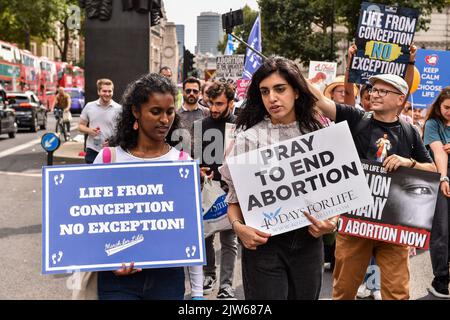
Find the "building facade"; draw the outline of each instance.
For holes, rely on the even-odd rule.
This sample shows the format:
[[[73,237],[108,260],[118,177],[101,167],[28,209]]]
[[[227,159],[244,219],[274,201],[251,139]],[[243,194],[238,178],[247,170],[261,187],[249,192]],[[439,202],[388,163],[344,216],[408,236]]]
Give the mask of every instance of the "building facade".
[[[179,81],[178,77],[179,55],[178,42],[175,24],[167,21],[167,15],[163,7],[163,16],[158,25],[151,27],[150,38],[150,72],[154,73],[158,73],[161,67],[167,66],[171,68],[173,76],[172,81],[176,83]]]
[[[426,31],[422,30],[416,33],[414,39],[415,44],[420,48],[428,49],[441,50],[450,50],[450,6],[448,6],[440,13],[435,11],[430,15],[431,21],[428,27],[430,28]]]
[[[185,44],[185,26],[183,25],[176,25],[176,32],[178,43],[178,47],[179,57],[182,57],[183,55],[184,48]]]
[[[204,54],[209,53],[216,55],[219,53],[217,47],[219,43],[223,37],[224,33],[222,28],[221,17],[218,13],[210,12],[203,12],[197,18],[197,44],[196,53]]]

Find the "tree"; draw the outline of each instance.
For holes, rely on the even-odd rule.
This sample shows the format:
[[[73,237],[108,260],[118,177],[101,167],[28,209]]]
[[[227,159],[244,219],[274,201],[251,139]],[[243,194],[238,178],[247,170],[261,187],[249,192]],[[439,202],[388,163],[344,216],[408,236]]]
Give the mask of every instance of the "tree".
[[[49,38],[52,39],[57,48],[60,53],[61,61],[67,62],[68,51],[71,40],[75,38],[77,34],[81,34],[81,25],[83,25],[81,21],[84,16],[84,10],[71,11],[71,6],[78,6],[78,0],[64,0],[62,1],[58,1],[58,7],[57,14],[55,18],[57,22],[54,26],[53,31],[49,34]],[[58,39],[57,27],[55,26],[59,26],[62,36]]]
[[[244,24],[242,26],[238,26],[234,28],[233,34],[243,40],[247,42],[249,36],[254,23],[259,13],[258,11],[253,10],[246,4],[243,9],[244,20]],[[223,39],[218,45],[218,50],[223,53],[225,49],[226,45],[228,41],[228,36],[229,35],[225,34]],[[246,46],[241,43],[240,42],[235,51],[236,54],[246,54]]]
[[[195,55],[190,52],[190,51],[186,49],[184,50],[183,63],[183,81],[187,79],[189,76],[193,76],[194,69],[194,65],[195,61],[194,62]]]
[[[16,43],[30,51],[31,38],[37,38],[44,41],[51,38],[61,54],[61,61],[67,61],[67,57],[70,41],[78,32],[73,23],[67,23],[72,19],[81,19],[83,11],[74,12],[70,10],[70,6],[78,6],[78,0],[0,0],[0,32],[2,39],[8,41]],[[62,36],[58,39],[58,30]],[[81,25],[81,21],[75,24]]]
[[[260,7],[261,13],[263,40],[263,52],[267,55],[273,54],[282,55],[290,59],[294,60],[298,59],[305,64],[312,60],[335,60],[336,56],[338,35],[331,33],[331,27],[334,23],[334,19],[330,13],[331,8],[328,0],[314,0],[310,1],[302,0],[286,0],[282,1],[272,0],[259,0],[258,3]]]
[[[413,8],[419,10],[420,17],[417,30],[428,30],[428,25],[431,21],[430,16],[434,8],[441,12],[446,5],[450,5],[450,0],[402,0],[398,1],[386,0],[377,0],[374,2],[381,4],[395,5],[401,7]],[[361,5],[359,1],[351,0],[353,1],[343,0],[335,0],[336,13],[341,21],[349,29],[347,37],[350,41],[354,39],[359,20]]]
[[[361,0],[257,0],[261,11],[263,51],[266,55],[275,54],[281,55],[294,60],[298,59],[305,65],[311,60],[326,60],[331,61],[336,60],[337,44],[340,39],[346,38],[351,41],[355,36],[358,23],[361,4]],[[387,0],[375,0],[376,3],[393,5],[403,7],[415,8],[419,10],[421,16],[418,26],[418,30],[422,29],[426,30],[431,18],[427,17],[434,9],[441,11],[444,6],[449,4],[449,0],[403,0],[399,1]],[[338,24],[345,25],[348,29],[348,33],[344,34],[335,33],[332,27]]]
[[[35,36],[43,39],[47,39],[53,31],[55,19],[58,13],[58,0],[35,0],[31,1],[13,0],[0,0],[0,32],[3,40],[17,43],[22,45],[25,49],[30,50],[31,44],[31,38]]]

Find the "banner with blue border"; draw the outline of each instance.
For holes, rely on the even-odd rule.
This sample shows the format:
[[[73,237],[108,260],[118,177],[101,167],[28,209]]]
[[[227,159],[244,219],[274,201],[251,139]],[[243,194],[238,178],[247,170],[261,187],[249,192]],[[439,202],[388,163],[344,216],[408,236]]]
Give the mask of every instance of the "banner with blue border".
[[[43,190],[42,273],[47,274],[80,271],[118,270],[123,263],[135,262],[135,268],[154,268],[199,265],[205,264],[202,212],[198,162],[192,161],[175,161],[173,162],[157,162],[47,167],[43,167]]]
[[[410,100],[415,108],[428,108],[437,97],[443,88],[450,85],[450,51],[429,50],[419,49],[416,55],[416,66],[420,74],[420,83],[417,91],[411,95]]]

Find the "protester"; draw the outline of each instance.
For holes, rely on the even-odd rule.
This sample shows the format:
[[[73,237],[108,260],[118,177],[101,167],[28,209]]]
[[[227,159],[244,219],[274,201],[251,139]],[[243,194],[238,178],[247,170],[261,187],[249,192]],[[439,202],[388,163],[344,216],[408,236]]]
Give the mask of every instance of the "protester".
[[[169,80],[173,80],[172,79],[173,74],[171,68],[167,66],[165,66],[161,68],[159,72],[160,75],[165,77],[169,79]]]
[[[410,101],[407,101],[405,104],[403,109],[402,110],[402,114],[411,118],[412,120],[412,105]]]
[[[71,98],[69,94],[64,91],[64,87],[60,86],[57,91],[58,91],[58,94],[56,95],[55,102],[54,110],[62,110],[62,117],[63,125],[65,126],[67,137],[70,138],[71,134],[70,135],[70,130],[71,122],[72,118],[70,110],[71,106]]]
[[[201,87],[201,97],[198,102],[200,105],[206,108],[210,108],[209,107],[208,101],[209,103],[209,98],[207,94],[207,91],[212,84],[213,82],[210,81],[206,81]]]
[[[369,288],[367,281],[373,271],[379,272],[379,269],[376,265],[376,259],[372,257],[363,282],[359,287],[357,293],[357,298],[364,298],[371,296],[376,300],[381,300],[380,281],[375,281],[374,285]],[[345,79],[345,88],[346,90],[345,103],[351,105],[355,105],[356,101],[354,93],[354,84],[348,82],[351,62],[357,51],[357,46],[354,44],[348,48],[347,65]],[[371,97],[370,93],[372,86],[370,82],[367,82],[361,86],[360,93],[360,99],[361,109],[367,112],[371,111],[370,97]],[[410,47],[410,62],[408,65],[406,75],[406,82],[409,88],[413,81],[415,56],[417,52],[417,47],[412,43]],[[390,141],[381,137],[377,140],[380,156],[390,145]],[[399,116],[408,123],[412,123],[412,119],[399,112]],[[403,111],[403,106],[399,108]],[[375,276],[380,277],[377,273]]]
[[[213,180],[221,182],[222,189],[227,192],[229,187],[222,181],[218,168],[222,165],[225,146],[224,144],[226,135],[226,124],[234,123],[235,118],[231,113],[234,103],[235,90],[233,86],[227,83],[215,82],[210,84],[205,94],[208,98],[208,102],[210,110],[210,116],[201,120],[194,121],[194,158],[199,157],[200,163],[200,167],[206,167],[210,168],[209,174],[213,174]],[[217,295],[217,299],[234,299],[233,279],[235,264],[237,257],[237,241],[236,236],[233,230],[225,230],[219,232],[221,248],[220,251],[220,280],[219,291]],[[204,274],[203,293],[207,294],[211,293],[217,281],[216,272],[214,241],[215,233],[205,239],[205,244],[207,260],[207,265],[203,267]]]
[[[123,97],[123,110],[117,125],[117,132],[110,142],[117,162],[168,161],[181,160],[183,153],[172,147],[169,139],[166,143],[166,137],[170,137],[172,132],[179,127],[179,118],[175,111],[176,87],[166,78],[156,74],[149,74],[129,85]],[[185,292],[185,276],[183,267],[144,269],[135,269],[132,262],[128,267],[124,264],[122,270],[98,272],[98,294],[100,300],[134,300],[149,299],[182,300]],[[191,277],[192,297],[202,296],[202,266],[189,267]],[[104,148],[96,158],[94,163],[103,163]]]
[[[343,104],[345,103],[346,91],[345,83],[346,83],[344,75],[340,75],[335,78],[334,81],[327,85],[325,89],[324,90],[324,95],[328,98],[336,102],[337,103]],[[353,94],[353,99],[358,96],[359,92],[358,88],[355,84],[351,84],[353,92],[354,93],[347,93],[349,94]],[[356,106],[355,105],[355,103],[351,104],[348,105]]]
[[[121,105],[112,100],[114,88],[113,82],[108,79],[99,79],[97,82],[97,87],[99,98],[98,100],[87,103],[80,116],[79,125],[79,131],[88,135],[86,145],[86,150],[85,161],[88,165],[92,163],[102,148],[108,144],[108,140],[112,137],[115,131],[116,120],[121,111]]]
[[[450,192],[449,180],[450,174],[450,160],[448,155],[450,152],[450,87],[445,87],[431,106],[426,117],[424,133],[424,144],[431,149],[434,161],[441,176],[440,185],[440,190],[436,206],[431,230],[430,249],[430,253],[434,277],[429,291],[436,297],[450,299],[449,290],[449,238],[449,226],[450,206],[449,202]]]
[[[320,221],[306,214],[312,225],[275,236],[259,231],[245,224],[237,196],[228,166],[226,162],[220,169],[223,180],[229,185],[229,192],[227,196],[229,219],[234,230],[242,243],[242,272],[245,298],[249,300],[262,299],[318,299],[322,282],[323,248],[322,235],[334,231],[336,227],[337,217]],[[266,60],[254,74],[246,98],[246,105],[238,116],[236,124],[238,132],[230,155],[236,155],[244,150],[249,151],[296,137],[323,128],[314,109],[315,98],[309,89],[298,67],[293,61],[279,57],[273,57]]]
[[[181,108],[176,112],[179,114],[181,121],[181,127],[188,130],[192,130],[192,124],[197,120],[202,119],[209,116],[209,109],[198,104],[201,85],[201,83],[197,78],[190,77],[184,81],[183,86],[183,97],[184,103]]]
[[[425,122],[425,118],[423,113],[424,111],[425,110],[420,108],[412,106],[412,114],[413,124],[419,129],[419,133],[423,136],[424,126]]]
[[[376,141],[386,133],[391,146],[382,162],[385,169],[389,172],[395,171],[400,166],[409,167],[434,172],[436,169],[417,131],[409,124],[400,119],[397,115],[400,109],[404,104],[409,91],[407,83],[401,78],[395,75],[385,74],[370,77],[369,81],[373,86],[370,92],[372,114],[367,128],[358,132],[353,137],[360,159],[376,160],[379,147],[376,146]],[[338,234],[336,241],[336,264],[333,276],[333,299],[354,299],[359,285],[363,280],[367,267],[372,256],[374,256],[381,272],[381,294],[383,300],[400,299],[409,299],[409,248],[404,246],[375,240],[356,237],[348,235]],[[310,84],[309,87],[318,99],[317,106],[327,117],[338,122],[347,121],[352,134],[365,116],[364,112],[338,104],[325,97]],[[414,140],[410,144],[407,133],[412,131]]]

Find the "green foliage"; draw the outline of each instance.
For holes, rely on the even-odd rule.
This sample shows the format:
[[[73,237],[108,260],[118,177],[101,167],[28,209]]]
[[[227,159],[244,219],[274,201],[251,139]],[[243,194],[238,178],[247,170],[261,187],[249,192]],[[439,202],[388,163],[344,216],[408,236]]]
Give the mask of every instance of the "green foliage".
[[[450,0],[402,0],[398,1],[388,0],[376,0],[375,3],[399,6],[400,7],[404,7],[418,9],[420,16],[417,30],[428,30],[428,25],[430,22],[430,16],[433,9],[437,9],[440,13],[446,5],[450,5]],[[350,40],[354,39],[359,19],[361,6],[359,1],[335,0],[337,13],[340,19],[348,29],[347,39]]]
[[[327,60],[331,61],[336,59],[337,43],[341,36],[335,33],[331,36],[331,27],[334,20],[332,14],[332,2],[325,0],[314,0],[310,1],[302,0],[290,0],[286,1],[268,0],[259,0],[258,3],[260,7],[262,20],[263,46],[263,53],[270,55],[272,54],[281,55],[294,60],[298,59],[306,64],[311,60]]]
[[[336,45],[341,39],[346,38],[351,41],[354,37],[358,23],[361,4],[361,0],[258,0],[262,21],[263,53],[267,55],[276,54],[295,60],[299,60],[306,65],[311,60],[322,60],[335,61],[337,49]],[[429,16],[434,8],[440,11],[446,6],[450,4],[450,0],[403,0],[399,1],[385,0],[375,0],[374,3],[387,4],[418,9],[421,15],[417,30],[426,29],[430,21]],[[338,34],[335,29],[332,36],[332,26],[346,25],[349,31],[345,34]]]
[[[30,39],[34,36],[45,39],[51,35],[55,18],[58,13],[58,0],[0,0],[0,33],[3,39],[9,41],[18,43],[28,49],[30,48]]]
[[[70,11],[68,9],[70,5],[78,5],[78,0],[0,0],[0,31],[1,39],[15,43],[26,49],[30,50],[30,42],[32,38],[44,41],[47,39],[56,39],[58,21],[63,28],[63,44],[68,43],[69,38],[74,34],[67,29],[66,22],[70,15]],[[67,52],[67,48],[59,43],[55,42],[63,57],[63,61],[65,61],[65,55]]]

